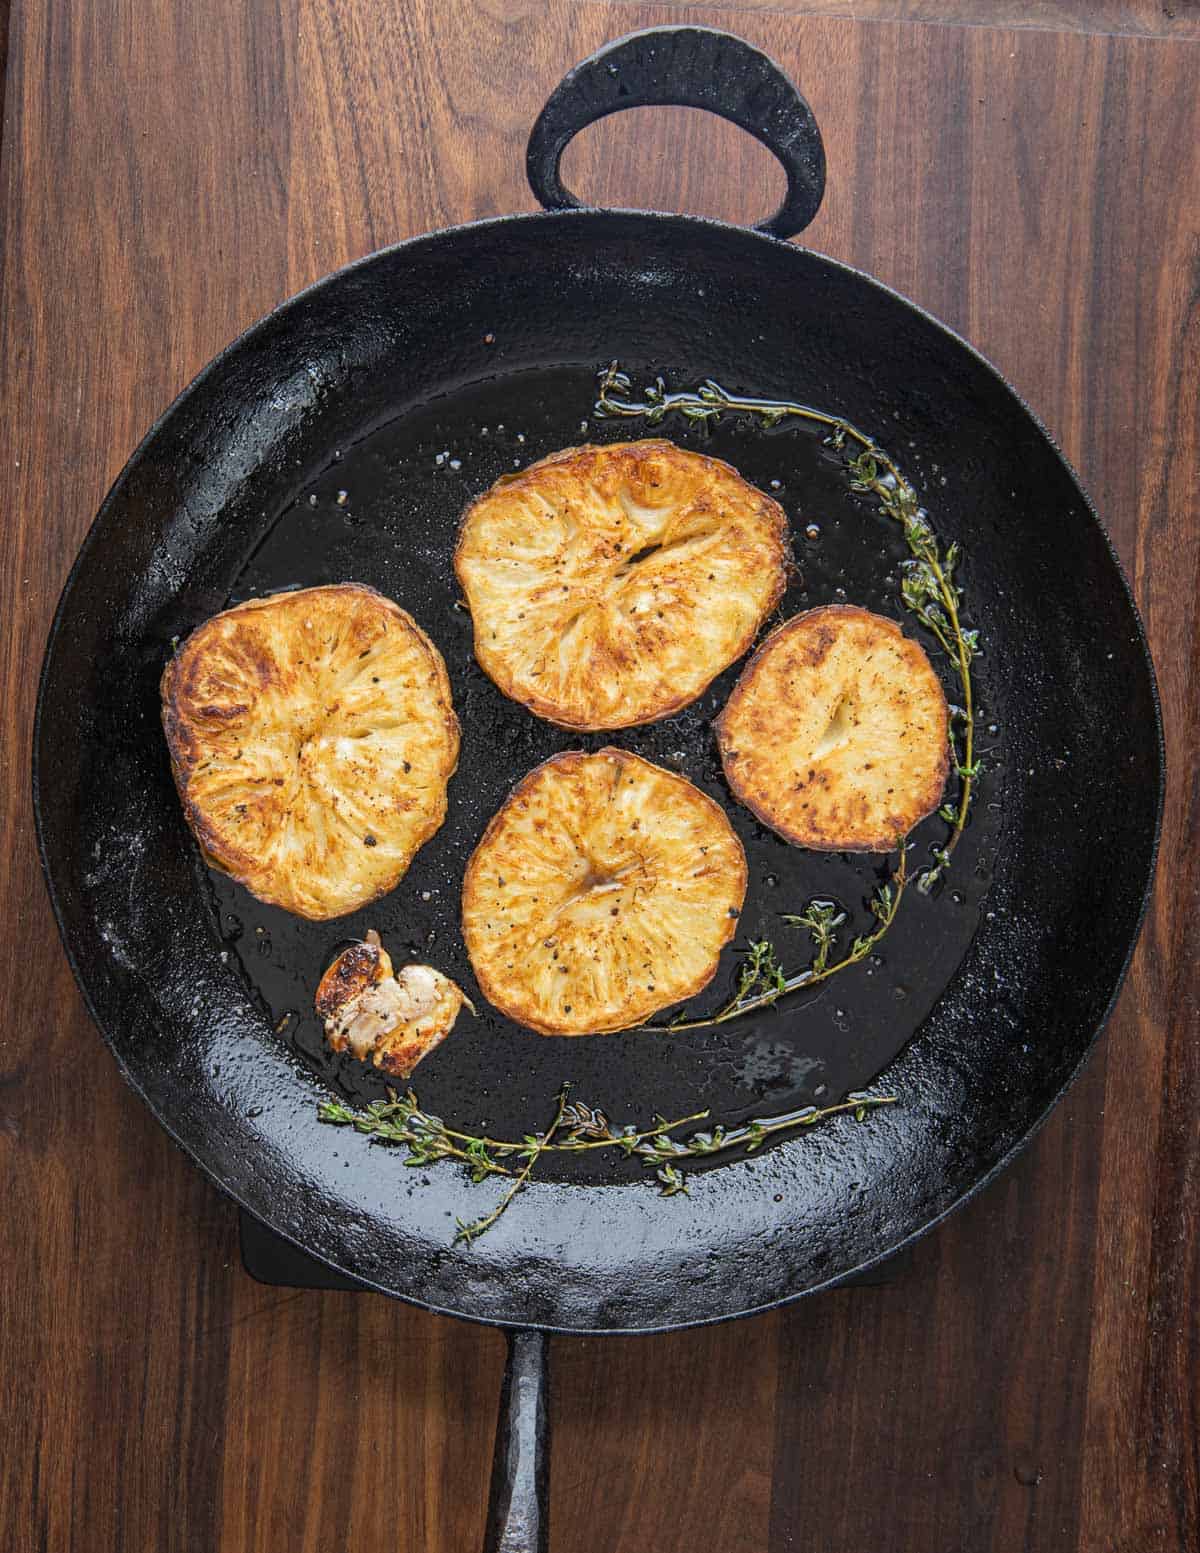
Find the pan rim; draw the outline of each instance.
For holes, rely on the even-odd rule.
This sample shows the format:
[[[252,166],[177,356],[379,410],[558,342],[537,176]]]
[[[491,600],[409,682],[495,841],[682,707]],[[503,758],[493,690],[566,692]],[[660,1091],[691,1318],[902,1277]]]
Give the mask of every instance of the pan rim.
[[[1123,989],[1142,932],[1153,888],[1163,826],[1166,785],[1166,754],[1160,694],[1146,630],[1128,577],[1097,509],[1052,434],[999,369],[953,329],[885,283],[859,269],[809,248],[712,218],[627,209],[581,209],[490,217],[413,236],[364,256],[328,274],[278,304],[234,338],[171,401],[137,444],[100,504],[63,583],[46,638],[32,728],[31,777],[35,835],[42,871],[63,950],[89,1014],[113,1056],[123,1079],[134,1090],[169,1137],[225,1196],[305,1254],[375,1291],[441,1315],[513,1330],[533,1328],[566,1335],[647,1335],[732,1320],[764,1312],[846,1283],[915,1243],[994,1181],[1035,1138],[1093,1053]],[[556,224],[569,227],[632,217],[684,234],[716,231],[777,249],[793,248],[801,259],[827,267],[903,305],[964,352],[1015,401],[1062,466],[1088,517],[1098,530],[1121,585],[1147,675],[1154,718],[1153,740],[1156,777],[1153,832],[1136,919],[1107,1004],[1070,1072],[1035,1119],[985,1173],[922,1224],[855,1266],[799,1290],[737,1310],[635,1327],[570,1325],[486,1316],[396,1291],[316,1250],[248,1205],[176,1130],[135,1079],[101,1019],[69,938],[58,884],[52,874],[42,803],[43,781],[40,758],[43,717],[63,618],[101,527],[136,466],[170,420],[198,394],[227,361],[245,349],[281,317],[355,273],[464,235]]]

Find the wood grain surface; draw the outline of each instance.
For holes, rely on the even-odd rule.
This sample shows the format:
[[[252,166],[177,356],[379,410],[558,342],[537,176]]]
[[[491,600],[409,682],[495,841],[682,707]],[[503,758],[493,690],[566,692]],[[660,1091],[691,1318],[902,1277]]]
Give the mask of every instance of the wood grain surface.
[[[123,1086],[84,1012],[54,933],[37,865],[28,797],[30,727],[39,658],[57,593],[98,502],[147,425],[217,349],[286,294],[383,242],[458,220],[531,207],[521,168],[528,125],[562,71],[605,39],[688,10],[615,0],[14,0],[0,188],[0,804],[6,969],[0,1051],[0,1526],[12,1550],[461,1551],[480,1539],[503,1339],[364,1294],[268,1291],[240,1270],[233,1209],[186,1164]],[[553,1547],[564,1550],[874,1553],[1192,1553],[1200,1544],[1196,1411],[1200,1348],[1200,997],[1200,793],[1193,767],[1200,736],[1200,507],[1200,52],[1166,25],[1082,30],[1065,3],[1039,9],[1071,26],[1018,29],[838,17],[747,3],[695,9],[772,52],[810,95],[827,140],[830,193],[806,240],[879,275],[968,334],[1036,407],[1090,486],[1132,578],[1160,669],[1171,778],[1158,888],[1126,991],[1104,1041],[1071,1095],[1013,1170],[918,1248],[888,1284],[837,1292],[755,1321],[661,1339],[559,1341],[554,1362]],[[752,219],[773,206],[779,176],[759,146],[697,114],[645,111],[606,121],[571,148],[570,175],[592,198]],[[1146,0],[1107,0],[1107,14],[1154,20]]]
[[[0,0],[0,143],[2,145],[5,85],[7,74],[7,48],[10,11],[10,0]]]
[[[858,21],[904,21],[1011,29],[1064,30],[1144,37],[1200,38],[1200,0],[668,0],[672,6],[691,11],[720,10],[729,15],[742,10],[778,12],[794,16],[836,17]],[[640,0],[609,0],[613,4],[636,3]]]

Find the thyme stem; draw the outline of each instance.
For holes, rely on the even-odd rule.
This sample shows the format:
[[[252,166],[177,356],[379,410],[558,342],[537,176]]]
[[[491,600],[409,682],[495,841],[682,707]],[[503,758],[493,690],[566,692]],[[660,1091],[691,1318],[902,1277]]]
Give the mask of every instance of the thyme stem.
[[[956,659],[963,700],[963,758],[958,767],[961,784],[957,814],[944,850],[947,857],[953,852],[964,832],[977,774],[974,758],[974,735],[975,727],[973,686],[967,642],[959,621],[958,590],[948,584],[943,572],[940,557],[935,557],[930,563],[938,582],[940,596],[950,622],[954,639],[953,651],[943,642],[949,655]]]

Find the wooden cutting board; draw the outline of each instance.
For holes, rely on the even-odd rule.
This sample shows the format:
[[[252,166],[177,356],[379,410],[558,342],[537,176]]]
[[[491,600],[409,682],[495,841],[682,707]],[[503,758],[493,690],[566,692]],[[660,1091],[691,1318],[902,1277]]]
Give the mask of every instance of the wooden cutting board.
[[[0,898],[6,902],[0,1058],[0,1526],[11,1549],[462,1553],[480,1540],[503,1339],[364,1294],[266,1291],[240,1270],[233,1210],[176,1152],[123,1085],[85,1014],[59,948],[38,872],[27,793],[34,680],[57,592],[103,493],[150,422],[216,350],[284,296],[345,261],[427,228],[532,206],[521,168],[528,126],[563,71],[605,39],[650,23],[691,18],[734,28],[775,55],[811,98],[827,140],[830,191],[806,241],[879,275],[966,333],[1034,404],[1093,492],[1133,581],[1159,664],[1172,778],[1158,891],[1120,1008],[1080,1083],[1020,1162],[879,1287],[846,1290],[740,1325],[652,1340],[565,1341],[555,1345],[553,1519],[555,1550],[873,1553],[1182,1553],[1200,1546],[1197,1470],[1200,953],[1197,590],[1200,574],[1200,46],[1195,8],[1135,0],[896,4],[814,4],[668,5],[574,0],[14,0],[0,182],[0,719]],[[592,129],[569,152],[569,180],[592,199],[753,219],[773,207],[782,179],[765,151],[731,128],[694,113],[637,111]]]

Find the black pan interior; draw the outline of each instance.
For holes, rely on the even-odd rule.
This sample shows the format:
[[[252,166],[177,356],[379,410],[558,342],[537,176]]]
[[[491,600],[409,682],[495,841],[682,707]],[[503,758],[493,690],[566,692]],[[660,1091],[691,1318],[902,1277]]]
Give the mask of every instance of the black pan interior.
[[[243,1203],[314,1253],[383,1288],[472,1316],[561,1326],[641,1328],[731,1315],[816,1286],[888,1251],[968,1192],[1041,1117],[1084,1054],[1122,975],[1152,864],[1161,783],[1155,695],[1139,627],[1108,544],[1065,466],[1028,413],[985,363],[901,299],[824,259],[730,228],[679,219],[585,213],[463,228],[377,256],[288,305],[230,350],[163,420],[114,489],[72,577],[48,658],[37,744],[40,831],[66,941],[98,1018],[125,1070],[180,1141]],[[473,1217],[489,1198],[447,1166],[424,1173],[314,1119],[321,1094],[373,1099],[383,1088],[360,1064],[326,1055],[310,1008],[316,978],[338,945],[372,925],[401,956],[429,959],[475,991],[457,927],[457,890],[467,855],[512,782],[554,750],[616,742],[681,770],[724,803],[747,847],[751,880],[739,943],[764,933],[803,961],[808,949],[778,916],[827,895],[859,915],[883,862],[792,850],[730,802],[709,727],[736,669],[678,718],[608,740],[556,731],[505,700],[477,669],[448,561],[462,504],[503,472],[570,443],[652,433],[592,417],[596,366],[616,356],[633,374],[803,399],[846,417],[888,446],[919,489],[942,538],[961,542],[969,612],[982,637],[980,731],[986,766],[978,807],[945,888],[930,900],[914,894],[875,962],[763,1015],[706,1033],[544,1040],[482,1009],[417,1071],[422,1102],[459,1125],[515,1136],[544,1122],[561,1082],[621,1120],[711,1108],[726,1123],[834,1098],[884,1073],[902,1106],[708,1171],[686,1199],[662,1200],[638,1170],[595,1155],[531,1188],[489,1235],[469,1249],[450,1247],[454,1216]],[[448,822],[390,898],[337,924],[305,924],[264,906],[201,865],[178,814],[157,722],[157,680],[172,640],[236,597],[343,578],[371,583],[406,605],[444,651],[465,736]],[[712,433],[667,421],[660,433],[724,458],[781,500],[793,522],[797,572],[780,614],[845,597],[910,623],[897,598],[902,541],[814,436],[727,422]],[[728,952],[703,1007],[728,992],[736,951]],[[915,833],[917,858],[944,833],[935,819]]]

